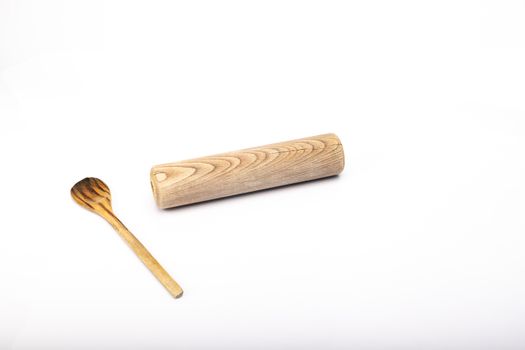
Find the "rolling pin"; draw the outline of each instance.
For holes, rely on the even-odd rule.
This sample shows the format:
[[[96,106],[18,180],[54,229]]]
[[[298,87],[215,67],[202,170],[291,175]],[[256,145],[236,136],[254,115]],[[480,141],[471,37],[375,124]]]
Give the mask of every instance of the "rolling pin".
[[[338,137],[334,133],[315,136],[257,147],[199,158],[153,166],[150,173],[151,184],[154,197],[158,207],[162,209],[186,205],[209,200],[317,179],[337,175],[344,169],[344,158],[343,147]]]

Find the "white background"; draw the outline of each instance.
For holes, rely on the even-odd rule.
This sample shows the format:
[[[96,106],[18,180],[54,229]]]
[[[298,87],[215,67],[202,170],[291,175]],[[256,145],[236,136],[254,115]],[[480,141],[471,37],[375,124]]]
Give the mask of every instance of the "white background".
[[[0,147],[1,151],[0,286],[0,348],[39,349],[181,348],[262,349],[524,349],[525,339],[525,2],[521,1],[372,1],[350,2],[312,1],[1,1],[0,6]],[[337,132],[345,147],[346,169],[336,178],[166,211],[156,209],[148,182],[151,165],[319,134]],[[182,299],[172,299],[105,221],[72,202],[68,189],[85,176],[101,177],[112,189],[114,210],[186,290]]]

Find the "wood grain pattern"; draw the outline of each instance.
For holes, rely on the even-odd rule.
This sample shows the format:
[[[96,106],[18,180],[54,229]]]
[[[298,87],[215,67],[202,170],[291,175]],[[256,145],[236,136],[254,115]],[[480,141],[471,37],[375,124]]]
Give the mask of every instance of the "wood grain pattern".
[[[151,169],[150,175],[153,192],[157,205],[161,208],[170,208],[223,197],[336,175],[344,169],[344,158],[343,147],[338,137],[334,134],[325,134],[316,136],[247,149],[173,163],[164,164],[155,166]]]
[[[102,180],[95,178],[85,178],[74,185],[71,190],[71,194],[74,200],[81,206],[98,214],[108,221],[141,260],[170,293],[173,297],[178,298],[182,296],[183,292],[181,288],[141,243],[125,226],[114,214],[111,205],[111,195],[108,187]]]

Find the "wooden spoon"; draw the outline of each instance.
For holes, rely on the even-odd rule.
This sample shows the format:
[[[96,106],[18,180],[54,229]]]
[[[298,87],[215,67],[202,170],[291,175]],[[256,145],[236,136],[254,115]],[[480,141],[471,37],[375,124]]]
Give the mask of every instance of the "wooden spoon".
[[[182,296],[183,292],[181,288],[141,243],[124,225],[114,214],[111,205],[111,195],[108,187],[102,180],[95,178],[85,178],[74,185],[71,189],[71,194],[74,200],[81,206],[98,214],[108,221],[113,227],[128,244],[135,253],[170,293],[173,297],[178,298]]]

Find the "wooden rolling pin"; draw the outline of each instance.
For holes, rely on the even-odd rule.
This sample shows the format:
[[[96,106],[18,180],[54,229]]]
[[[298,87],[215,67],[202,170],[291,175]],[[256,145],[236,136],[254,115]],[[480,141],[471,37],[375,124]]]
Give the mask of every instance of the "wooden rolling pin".
[[[153,193],[157,204],[161,209],[179,206],[250,192],[306,181],[327,177],[339,174],[344,169],[344,158],[343,147],[338,137],[334,134],[324,134],[295,140],[194,159],[173,163],[158,165],[153,167],[150,174]]]

